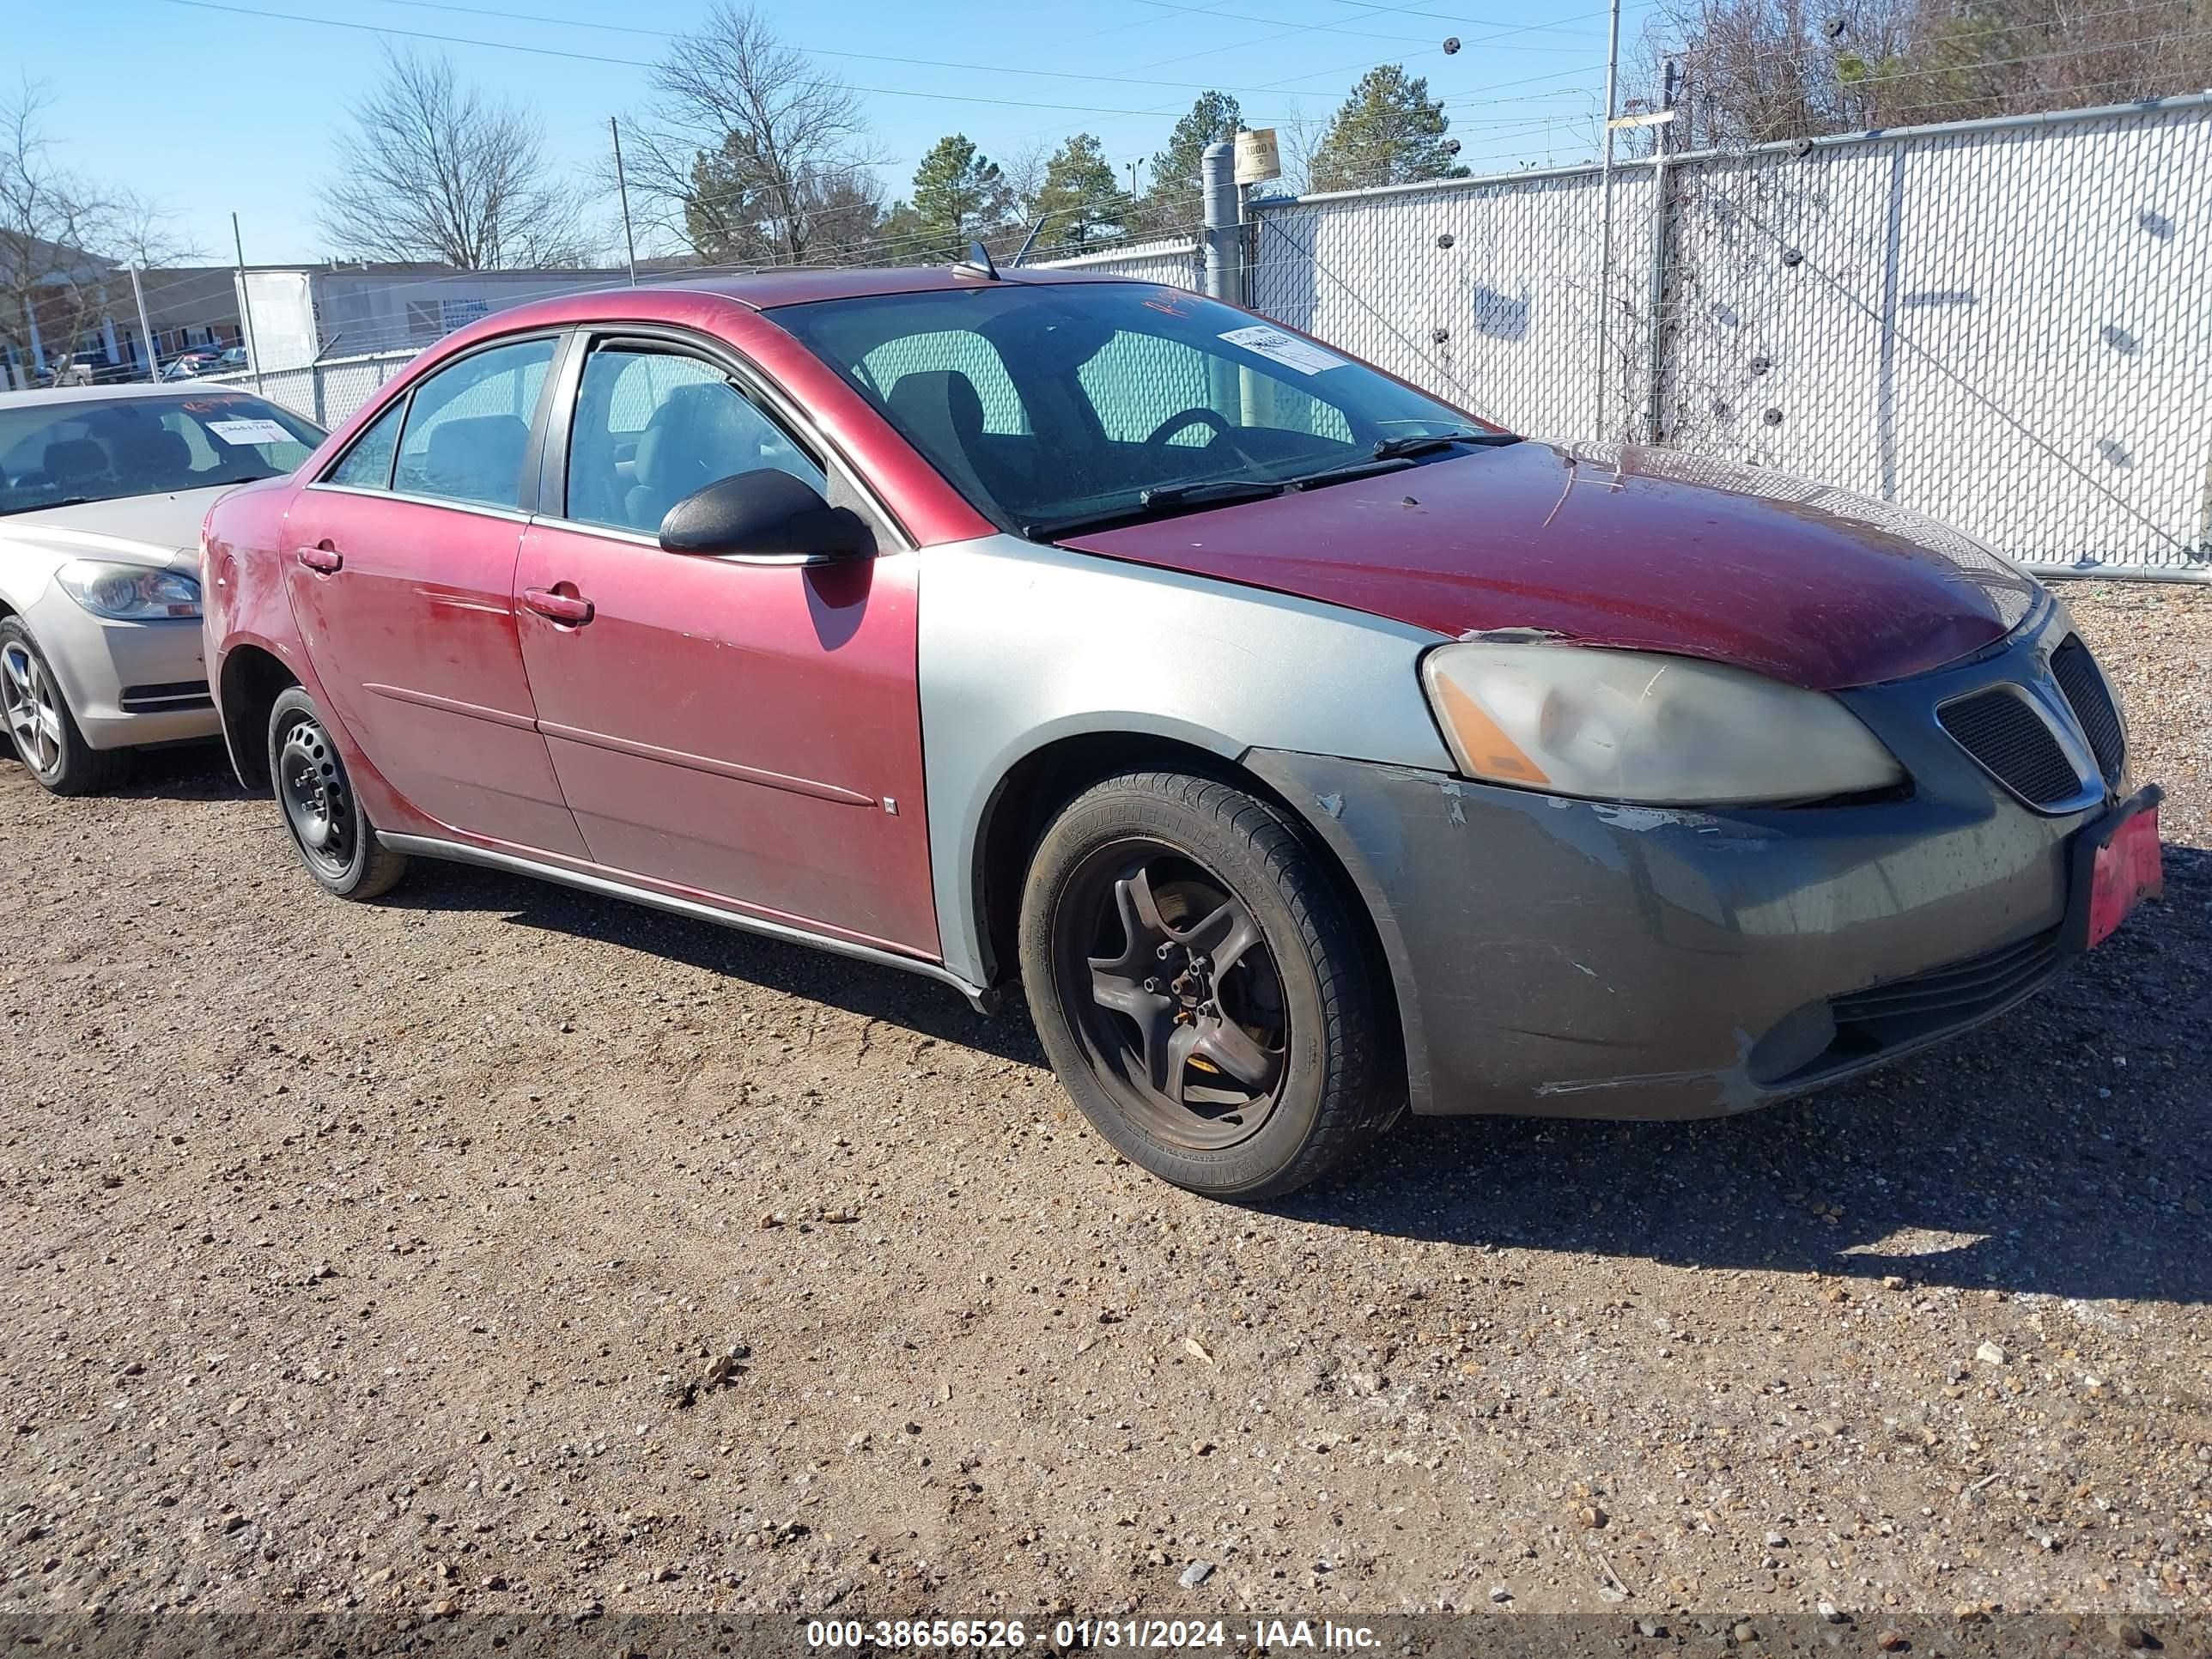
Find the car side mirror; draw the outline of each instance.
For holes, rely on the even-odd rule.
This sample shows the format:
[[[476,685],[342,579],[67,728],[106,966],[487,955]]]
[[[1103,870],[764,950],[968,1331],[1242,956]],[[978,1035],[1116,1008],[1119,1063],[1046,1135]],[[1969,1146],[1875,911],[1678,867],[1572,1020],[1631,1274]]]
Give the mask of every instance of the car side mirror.
[[[679,501],[665,515],[658,534],[661,547],[671,553],[744,559],[765,562],[814,565],[870,556],[876,550],[874,536],[865,520],[850,508],[830,506],[810,483],[779,469],[762,468],[717,480]]]

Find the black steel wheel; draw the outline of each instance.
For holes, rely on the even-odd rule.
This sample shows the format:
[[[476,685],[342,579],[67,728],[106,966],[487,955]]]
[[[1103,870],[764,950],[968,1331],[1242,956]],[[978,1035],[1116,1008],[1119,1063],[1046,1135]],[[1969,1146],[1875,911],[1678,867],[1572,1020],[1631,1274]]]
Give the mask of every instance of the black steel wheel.
[[[405,872],[405,856],[382,846],[354,791],[342,757],[319,709],[306,691],[295,687],[280,695],[272,708],[268,737],[270,776],[296,850],[310,874],[325,889],[341,896],[366,900],[388,891]]]
[[[1030,863],[1021,923],[1022,973],[1041,1038],[1068,1093],[1118,1150],[1145,1168],[1191,1189],[1232,1199],[1266,1199],[1301,1187],[1358,1151],[1403,1103],[1402,1079],[1384,1075],[1389,1044],[1369,947],[1337,886],[1276,808],[1223,782],[1179,775],[1147,773],[1109,780],[1071,802],[1045,834]]]

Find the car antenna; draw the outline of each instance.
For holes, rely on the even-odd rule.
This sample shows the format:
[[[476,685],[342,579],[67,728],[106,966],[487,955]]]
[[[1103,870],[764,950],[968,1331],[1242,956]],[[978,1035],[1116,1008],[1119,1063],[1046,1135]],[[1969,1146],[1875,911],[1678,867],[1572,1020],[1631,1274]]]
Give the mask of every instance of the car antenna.
[[[961,261],[956,268],[972,270],[990,280],[1000,281],[1000,274],[987,247],[980,240],[969,242],[966,258]]]

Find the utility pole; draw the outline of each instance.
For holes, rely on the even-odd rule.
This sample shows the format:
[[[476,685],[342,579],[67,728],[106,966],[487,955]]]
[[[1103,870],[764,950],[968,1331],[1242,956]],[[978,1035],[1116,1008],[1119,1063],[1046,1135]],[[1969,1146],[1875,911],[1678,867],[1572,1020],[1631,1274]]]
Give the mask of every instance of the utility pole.
[[[635,287],[637,280],[634,237],[627,194],[626,181],[620,145],[617,118],[610,116],[610,127],[613,149],[613,161],[625,241],[629,286]]]
[[[1618,70],[1620,0],[1611,0],[1601,173],[1601,263],[1597,289],[1597,371],[1595,381],[1595,439],[1602,442],[1607,434],[1607,382],[1610,371],[1609,356],[1610,289],[1613,229],[1613,173]]]
[[[264,370],[253,324],[252,305],[238,216],[234,211],[231,214],[234,229],[234,248],[236,256],[235,279],[240,307],[249,362],[257,393],[264,391]]]
[[[131,282],[142,337],[146,349],[149,381],[158,380],[160,365],[155,337],[149,321],[141,278],[141,267],[135,262],[131,269]]]

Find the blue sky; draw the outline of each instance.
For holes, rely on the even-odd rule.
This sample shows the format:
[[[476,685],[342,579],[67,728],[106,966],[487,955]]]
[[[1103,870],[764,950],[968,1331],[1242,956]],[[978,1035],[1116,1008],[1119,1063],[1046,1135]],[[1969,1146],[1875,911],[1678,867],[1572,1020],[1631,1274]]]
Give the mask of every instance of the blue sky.
[[[1120,169],[1158,149],[1175,118],[1208,85],[1237,93],[1251,125],[1327,116],[1368,65],[1396,60],[1445,98],[1466,160],[1480,173],[1588,157],[1601,101],[1606,22],[1602,0],[1098,0],[1086,5],[1010,0],[817,0],[761,7],[777,31],[864,92],[890,194],[903,195],[920,154],[944,133],[963,131],[994,157],[1089,130]],[[177,0],[8,0],[9,54],[52,95],[46,122],[61,162],[95,182],[127,182],[173,212],[174,227],[212,260],[231,257],[230,213],[240,215],[250,263],[293,262],[320,255],[313,198],[350,104],[375,78],[379,35],[447,55],[463,79],[514,97],[538,115],[556,161],[583,171],[602,165],[609,118],[647,103],[647,64],[709,9],[707,0],[240,0],[219,5]],[[1624,59],[1650,0],[1626,0]],[[412,40],[402,31],[541,49]]]

